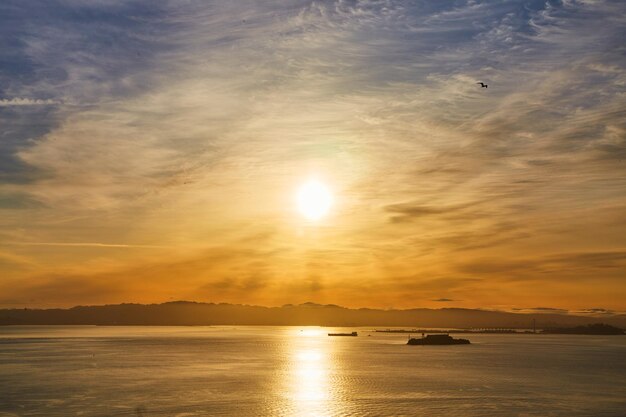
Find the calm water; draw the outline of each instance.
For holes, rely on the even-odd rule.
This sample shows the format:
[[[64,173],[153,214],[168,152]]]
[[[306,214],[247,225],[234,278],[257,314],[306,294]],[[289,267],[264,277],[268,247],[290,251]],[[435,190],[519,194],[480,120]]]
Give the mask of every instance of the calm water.
[[[329,338],[325,333],[341,329],[301,327],[77,327],[27,326],[0,328],[0,416],[392,416],[626,416],[626,337],[519,335],[474,335],[470,346],[405,346],[406,335],[373,333],[359,328],[359,337]]]

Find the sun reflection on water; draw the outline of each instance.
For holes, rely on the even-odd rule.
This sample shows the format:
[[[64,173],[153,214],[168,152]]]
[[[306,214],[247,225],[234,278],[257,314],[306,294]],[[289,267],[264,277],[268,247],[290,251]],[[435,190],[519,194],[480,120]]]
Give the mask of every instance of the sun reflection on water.
[[[294,395],[295,400],[302,403],[309,402],[320,402],[328,399],[327,369],[325,369],[325,360],[319,351],[308,350],[296,353],[296,361],[294,364],[295,381],[294,386],[295,390]],[[319,404],[300,404],[307,406],[313,405],[314,406]]]
[[[291,350],[289,369],[290,379],[289,386],[290,400],[296,416],[325,416],[330,415],[330,394],[329,373],[331,365],[329,352],[330,346],[321,331],[317,329],[308,329],[300,333],[300,337],[294,338],[294,343]]]

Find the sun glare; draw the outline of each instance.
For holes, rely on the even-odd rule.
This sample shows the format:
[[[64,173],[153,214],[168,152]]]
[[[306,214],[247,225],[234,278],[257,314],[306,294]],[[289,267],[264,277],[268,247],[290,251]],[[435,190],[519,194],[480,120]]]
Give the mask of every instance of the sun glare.
[[[325,185],[315,180],[310,180],[300,187],[297,193],[297,204],[299,212],[306,218],[309,220],[319,220],[327,214],[332,204],[332,195]]]

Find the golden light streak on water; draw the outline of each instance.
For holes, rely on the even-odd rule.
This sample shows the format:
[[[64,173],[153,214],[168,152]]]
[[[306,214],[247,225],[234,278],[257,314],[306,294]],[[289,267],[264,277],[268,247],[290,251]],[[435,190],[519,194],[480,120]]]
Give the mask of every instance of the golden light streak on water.
[[[330,355],[330,350],[332,346],[327,339],[321,336],[321,329],[309,328],[299,332],[293,340],[293,344],[290,348],[288,376],[288,396],[291,403],[291,407],[297,416],[315,417],[328,416],[332,408],[331,388],[329,380],[329,375],[332,365]]]

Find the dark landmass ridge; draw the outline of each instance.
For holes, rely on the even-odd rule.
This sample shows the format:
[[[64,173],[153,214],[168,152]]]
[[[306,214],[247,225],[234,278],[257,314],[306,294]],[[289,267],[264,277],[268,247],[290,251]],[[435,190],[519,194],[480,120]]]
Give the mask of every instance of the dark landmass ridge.
[[[334,305],[323,305],[312,303],[274,307],[221,303],[207,303],[188,301],[173,301],[160,304],[141,304],[129,303],[93,306],[78,306],[67,309],[0,309],[0,325],[283,325],[352,326],[377,326],[418,328],[422,327],[441,328],[493,328],[530,329],[534,320],[538,329],[581,326],[597,323],[599,317],[546,313],[517,313],[476,309],[448,308],[437,309],[417,308],[402,310],[352,309]],[[622,328],[626,327],[626,314],[601,317],[604,323]]]

